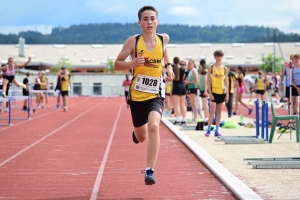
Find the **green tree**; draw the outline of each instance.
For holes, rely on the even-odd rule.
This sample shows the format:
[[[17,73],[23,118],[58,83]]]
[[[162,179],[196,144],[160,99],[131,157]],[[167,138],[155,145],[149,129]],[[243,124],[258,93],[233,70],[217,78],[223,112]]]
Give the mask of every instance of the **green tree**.
[[[60,67],[65,67],[69,73],[71,71],[72,65],[70,62],[65,59],[61,59],[58,63],[58,64],[52,67],[56,73],[57,72],[62,68]]]
[[[109,73],[115,73],[114,62],[114,60],[110,59],[109,58],[107,70]]]
[[[263,63],[264,64],[260,65],[260,69],[267,72],[273,72],[273,66],[274,58],[273,54],[269,54],[267,57],[263,57],[262,59]],[[281,72],[282,70],[282,58],[279,58],[275,57],[275,72]]]

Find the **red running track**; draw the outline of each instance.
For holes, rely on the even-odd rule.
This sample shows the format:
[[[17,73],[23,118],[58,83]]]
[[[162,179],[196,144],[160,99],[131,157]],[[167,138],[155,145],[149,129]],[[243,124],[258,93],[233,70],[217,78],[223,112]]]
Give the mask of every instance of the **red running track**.
[[[30,120],[18,121],[13,121],[14,125],[9,127],[0,127],[0,199],[63,199],[67,200],[80,199],[206,199],[237,199],[166,127],[161,124],[161,147],[155,171],[156,184],[151,186],[144,185],[143,174],[139,173],[146,167],[146,143],[135,145],[131,138],[132,128],[130,110],[126,108],[124,99],[120,97],[75,97],[70,99],[70,105],[67,114],[60,110],[39,110]]]

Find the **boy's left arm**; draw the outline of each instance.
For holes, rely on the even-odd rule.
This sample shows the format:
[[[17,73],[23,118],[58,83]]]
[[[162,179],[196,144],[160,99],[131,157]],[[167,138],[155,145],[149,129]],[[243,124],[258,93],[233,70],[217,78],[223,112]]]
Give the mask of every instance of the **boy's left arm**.
[[[163,38],[164,50],[164,64],[166,69],[167,75],[168,73],[167,81],[172,81],[174,79],[174,75],[171,63],[170,62],[169,56],[168,53],[166,46],[168,44],[169,40],[169,36],[166,34],[162,34]]]
[[[228,76],[229,70],[230,69],[226,68],[225,80],[226,92],[225,102],[227,103],[229,99],[229,95],[228,80]]]

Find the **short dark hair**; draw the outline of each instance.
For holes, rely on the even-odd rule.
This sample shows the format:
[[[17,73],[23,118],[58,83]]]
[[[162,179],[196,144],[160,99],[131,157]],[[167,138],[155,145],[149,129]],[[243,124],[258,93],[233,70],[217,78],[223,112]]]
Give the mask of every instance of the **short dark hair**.
[[[220,55],[221,56],[225,55],[224,54],[222,50],[217,50],[214,52],[214,56]]]
[[[26,72],[26,76],[29,77],[30,76],[30,72]]]
[[[142,13],[147,10],[151,10],[155,12],[156,12],[156,16],[158,16],[158,12],[155,7],[148,5],[146,6],[144,6],[141,8],[140,9],[138,12],[138,19],[141,20]]]

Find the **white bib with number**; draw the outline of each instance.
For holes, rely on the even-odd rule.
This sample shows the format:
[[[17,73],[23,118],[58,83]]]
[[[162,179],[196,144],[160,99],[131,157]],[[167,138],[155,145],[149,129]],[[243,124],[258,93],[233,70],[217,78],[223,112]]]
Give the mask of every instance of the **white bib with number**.
[[[160,93],[159,92],[160,78],[149,76],[147,76],[139,74],[136,79],[136,83],[135,84],[134,89],[139,91],[144,92],[156,94]]]

